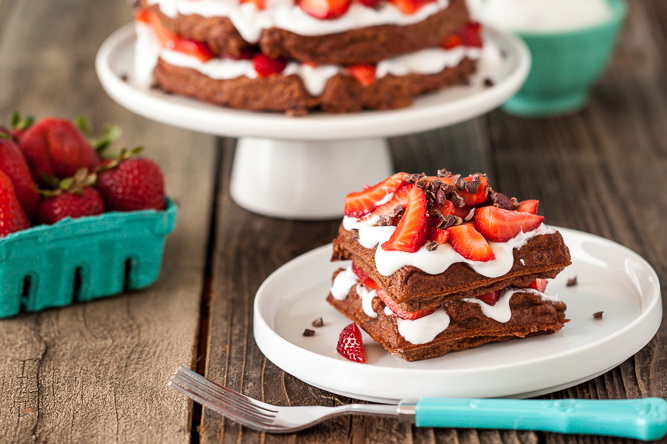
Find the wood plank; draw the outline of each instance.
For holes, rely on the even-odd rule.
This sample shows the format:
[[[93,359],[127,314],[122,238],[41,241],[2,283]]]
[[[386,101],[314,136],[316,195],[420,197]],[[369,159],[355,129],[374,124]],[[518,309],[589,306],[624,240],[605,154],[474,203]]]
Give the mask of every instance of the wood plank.
[[[131,19],[131,9],[125,2],[32,1],[2,0],[0,9],[0,34],[0,121],[8,122],[13,109],[40,117],[54,115],[70,118],[85,114],[97,128],[109,123],[119,124],[125,131],[118,146],[144,146],[146,155],[155,159],[165,171],[168,192],[179,205],[177,229],[168,237],[161,278],[148,290],[36,314],[25,314],[0,322],[0,438],[1,442],[190,442],[191,403],[165,384],[179,365],[191,365],[195,359],[200,299],[203,287],[210,207],[213,195],[216,152],[213,137],[164,126],[136,116],[117,105],[104,93],[94,71],[94,57],[104,38]]]

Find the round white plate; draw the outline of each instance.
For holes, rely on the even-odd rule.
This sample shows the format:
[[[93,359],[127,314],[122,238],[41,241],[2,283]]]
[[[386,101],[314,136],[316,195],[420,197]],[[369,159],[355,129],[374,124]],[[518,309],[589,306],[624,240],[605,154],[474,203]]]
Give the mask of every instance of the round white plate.
[[[211,105],[135,84],[132,79],[135,35],[132,23],[114,32],[100,47],[96,59],[96,70],[103,87],[116,102],[139,115],[172,125],[206,133],[229,137],[242,136],[296,140],[338,140],[393,136],[423,131],[456,123],[475,117],[497,107],[514,94],[523,83],[529,71],[530,55],[524,43],[515,37],[487,29],[489,45],[479,64],[479,72],[468,86],[457,86],[418,98],[413,107],[392,111],[372,111],[348,114],[329,114],[319,113],[297,118],[277,113],[264,113],[236,110]],[[493,87],[484,87],[482,81],[487,78],[493,79]]]
[[[269,360],[285,371],[310,384],[345,396],[379,402],[394,402],[427,396],[446,397],[531,397],[569,387],[598,376],[626,360],[648,343],[658,330],[662,315],[660,287],[656,273],[644,259],[625,247],[600,237],[568,229],[559,229],[572,254],[572,264],[549,284],[548,292],[559,296],[568,306],[567,316],[570,320],[559,333],[492,344],[423,361],[409,362],[390,354],[363,333],[368,362],[364,364],[354,363],[339,356],[335,350],[339,333],[350,322],[325,302],[329,290],[332,273],[341,263],[330,263],[331,246],[327,245],[300,256],[276,270],[258,289],[254,307],[254,332],[256,343]],[[311,322],[322,316],[325,326],[313,329]],[[306,337],[302,334],[307,327],[316,331],[315,336]],[[578,285],[567,288],[566,281],[577,277]],[[594,319],[593,314],[602,311],[602,319]]]

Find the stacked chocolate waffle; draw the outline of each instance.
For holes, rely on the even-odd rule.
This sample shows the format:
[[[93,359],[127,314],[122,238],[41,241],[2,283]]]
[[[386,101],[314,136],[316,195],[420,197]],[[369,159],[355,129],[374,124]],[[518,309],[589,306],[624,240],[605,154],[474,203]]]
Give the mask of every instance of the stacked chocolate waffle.
[[[365,331],[391,353],[410,361],[426,359],[479,346],[485,343],[557,332],[564,326],[566,305],[556,297],[545,293],[547,282],[570,264],[570,254],[559,232],[545,225],[543,216],[537,215],[538,200],[519,201],[492,190],[485,175],[479,174],[463,177],[441,170],[436,176],[414,175],[398,173],[378,184],[346,196],[345,216],[335,240],[332,261],[349,260],[351,265],[335,272],[328,302]]]
[[[409,106],[415,96],[465,81],[475,71],[482,45],[480,24],[471,21],[465,0],[140,0],[137,5],[136,19],[137,41],[135,53],[135,77],[141,82],[149,82],[162,89],[221,106],[258,111],[279,111],[301,116],[311,110],[330,112],[352,112],[364,109],[391,109]]]

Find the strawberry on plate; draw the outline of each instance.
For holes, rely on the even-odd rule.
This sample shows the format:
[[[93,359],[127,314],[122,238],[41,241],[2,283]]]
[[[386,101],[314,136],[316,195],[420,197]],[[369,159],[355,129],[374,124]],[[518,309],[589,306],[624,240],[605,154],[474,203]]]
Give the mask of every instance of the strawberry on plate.
[[[495,255],[487,241],[481,233],[477,231],[472,223],[465,223],[448,228],[449,234],[449,242],[455,251],[465,258],[474,261],[487,262],[495,259]]]
[[[385,198],[396,191],[404,182],[405,173],[400,172],[389,177],[375,185],[366,188],[360,191],[350,193],[346,196],[344,206],[344,215],[354,217],[360,217],[373,210],[384,203]]]
[[[535,230],[542,224],[545,217],[523,212],[508,210],[492,206],[477,208],[474,218],[474,226],[484,237],[490,241],[497,242],[505,242],[513,238],[522,232],[529,232]]]
[[[539,204],[539,200],[535,200],[533,199],[531,200],[525,200],[520,202],[515,210],[520,212],[524,212],[532,214],[537,214]]]
[[[11,233],[29,228],[30,224],[29,220],[20,204],[15,192],[11,179],[4,173],[0,170],[0,237],[4,237]]]
[[[346,326],[340,333],[336,349],[339,354],[350,361],[361,363],[366,363],[366,355],[364,346],[362,340],[361,333],[358,327],[355,323],[353,323]]]
[[[547,279],[538,278],[529,285],[528,288],[532,288],[540,292],[545,292],[548,283]]]
[[[427,198],[424,192],[421,188],[415,186],[409,191],[408,198],[408,203],[405,212],[391,236],[390,239],[383,243],[381,248],[387,251],[401,251],[414,253],[419,250],[424,243],[428,235]]]

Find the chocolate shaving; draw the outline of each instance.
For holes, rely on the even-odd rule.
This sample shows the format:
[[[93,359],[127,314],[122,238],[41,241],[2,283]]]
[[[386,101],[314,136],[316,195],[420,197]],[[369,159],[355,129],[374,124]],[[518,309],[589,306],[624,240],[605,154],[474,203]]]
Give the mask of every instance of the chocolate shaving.
[[[452,173],[446,169],[444,168],[443,168],[437,171],[437,177],[451,177],[452,175]]]
[[[464,219],[467,222],[472,220],[474,216],[476,208],[473,207],[470,211],[466,216]]]
[[[486,87],[491,87],[495,85],[495,83],[493,79],[489,78],[485,78],[483,82],[483,85]]]
[[[494,192],[491,197],[494,206],[502,209],[509,210],[513,210],[514,206],[511,199],[502,193]]]
[[[315,335],[315,331],[311,329],[305,329],[303,333],[303,336],[310,337]]]
[[[601,311],[593,313],[593,318],[597,320],[601,320],[603,317],[603,311]]]
[[[566,285],[568,287],[576,286],[578,284],[576,275],[575,277],[568,279]]]
[[[452,215],[448,215],[446,216],[442,216],[440,222],[437,226],[437,228],[446,229],[452,226],[459,225],[463,223],[463,221],[460,217]]]
[[[446,200],[446,194],[444,190],[440,187],[437,192],[436,195],[435,202],[438,208],[442,207],[444,204]]]
[[[376,226],[389,226],[393,225],[393,219],[391,216],[387,215],[381,215],[378,220],[376,224]]]
[[[438,243],[434,241],[430,241],[425,244],[425,249],[426,247],[427,251],[433,251],[437,249],[438,245]]]
[[[323,326],[324,325],[323,318],[321,317],[319,317],[312,321],[312,326],[318,328]]]
[[[449,198],[456,207],[461,208],[465,206],[465,200],[459,195],[454,191],[455,192],[452,192]]]
[[[352,229],[352,238],[355,240],[359,240],[359,230],[357,229]]]
[[[416,183],[421,178],[426,175],[423,173],[419,174],[406,174],[406,177],[405,175],[404,180],[408,183]]]

